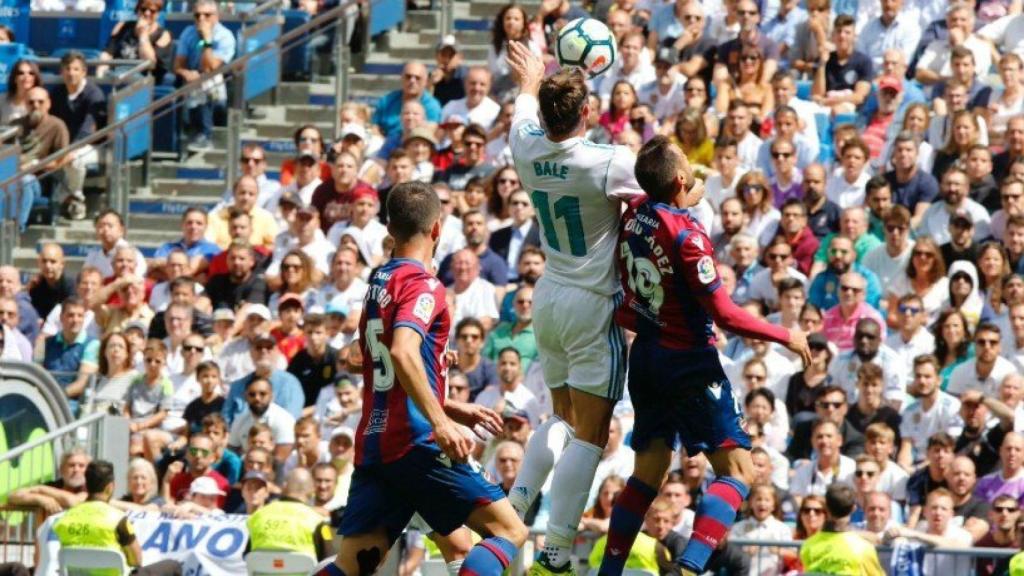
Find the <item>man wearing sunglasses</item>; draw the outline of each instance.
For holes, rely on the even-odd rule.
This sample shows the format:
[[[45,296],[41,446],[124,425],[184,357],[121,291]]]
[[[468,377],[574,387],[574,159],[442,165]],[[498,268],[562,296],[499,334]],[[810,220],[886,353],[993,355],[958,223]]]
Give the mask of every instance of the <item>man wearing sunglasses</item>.
[[[203,433],[197,433],[190,438],[185,457],[185,462],[179,461],[172,462],[165,473],[163,487],[163,496],[168,503],[174,503],[186,498],[193,480],[200,477],[207,476],[213,479],[216,483],[218,488],[226,494],[230,487],[226,478],[212,467],[216,459],[216,453],[212,439]],[[222,495],[218,500],[218,506],[223,507],[225,499]]]
[[[1021,522],[1021,512],[1020,505],[1012,495],[1004,494],[996,498],[988,515],[989,523],[993,529],[976,541],[975,546],[979,547],[994,548],[1021,549],[1020,539],[1024,532],[1024,526]],[[983,575],[1004,574],[1008,572],[1011,560],[1004,558],[999,559],[983,558],[976,561],[976,574]]]
[[[191,83],[233,59],[235,55],[236,45],[234,34],[219,22],[218,3],[214,0],[197,0],[193,7],[194,24],[185,29],[178,41],[173,66],[173,70],[181,84]],[[190,151],[210,150],[215,107],[223,109],[226,104],[226,88],[223,77],[219,75],[207,82],[205,94],[201,97],[189,99],[186,128],[191,134],[191,140],[187,146]]]
[[[441,121],[441,106],[437,99],[426,90],[428,83],[428,72],[425,65],[416,61],[406,63],[401,75],[402,87],[383,96],[377,101],[372,122],[380,128],[381,133],[387,137],[402,130],[400,118],[403,103],[410,101],[418,101],[422,104],[425,111],[427,121],[435,124]]]
[[[808,301],[822,310],[827,310],[840,303],[841,289],[840,278],[848,272],[855,272],[861,276],[864,281],[863,301],[876,309],[881,293],[881,287],[877,276],[870,270],[856,262],[857,253],[854,249],[854,243],[849,236],[838,234],[832,236],[828,241],[825,253],[827,260],[823,270],[815,276],[815,270],[821,263],[816,261],[812,268],[811,274],[814,278],[808,290]]]
[[[1017,371],[1010,361],[1001,356],[1002,342],[1001,330],[997,325],[985,322],[976,327],[974,338],[975,357],[957,366],[950,375],[946,392],[957,397],[971,390],[979,390],[986,396],[994,398],[998,397],[998,386],[1006,376]]]

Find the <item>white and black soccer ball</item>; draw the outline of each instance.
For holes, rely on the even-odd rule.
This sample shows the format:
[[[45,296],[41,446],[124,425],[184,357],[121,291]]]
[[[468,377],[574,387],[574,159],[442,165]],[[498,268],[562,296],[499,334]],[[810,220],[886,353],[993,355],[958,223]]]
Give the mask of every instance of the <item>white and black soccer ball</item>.
[[[604,23],[594,18],[578,18],[563,26],[558,35],[556,51],[559,64],[563,67],[579,67],[591,78],[597,77],[611,68],[617,57],[617,48],[615,39],[612,33]]]

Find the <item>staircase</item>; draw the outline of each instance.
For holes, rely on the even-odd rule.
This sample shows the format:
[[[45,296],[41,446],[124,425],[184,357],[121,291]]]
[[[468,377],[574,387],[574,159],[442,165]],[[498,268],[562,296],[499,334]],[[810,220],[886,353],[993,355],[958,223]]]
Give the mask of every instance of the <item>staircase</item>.
[[[225,178],[227,129],[216,127],[213,140],[214,148],[181,161],[176,158],[155,158],[151,166],[149,186],[133,190],[129,200],[128,239],[149,257],[162,243],[180,238],[180,214],[189,206],[212,207],[228,187]],[[275,105],[267,97],[254,103],[258,119],[245,119],[242,142],[260,142],[267,150],[268,174],[274,177],[284,159],[290,157],[293,146],[291,135],[297,126],[309,123],[318,126],[328,138],[333,128],[334,77],[316,76],[310,81],[280,84]],[[403,28],[386,33],[372,42],[365,66],[351,77],[349,98],[372,105],[382,94],[400,87],[400,72],[406,61],[417,60],[433,66],[435,46],[440,37],[441,15],[438,10],[409,10]],[[69,273],[76,274],[81,267],[85,255],[97,245],[91,220],[63,222],[54,227],[32,226],[21,237],[21,243],[14,253],[14,263],[26,276],[37,271],[36,250],[40,241],[51,240],[63,245]],[[463,51],[465,66],[486,65],[491,22],[507,0],[456,0],[454,4],[454,32]],[[534,11],[539,1],[527,2],[527,10]],[[131,182],[139,182],[141,177],[133,174]]]

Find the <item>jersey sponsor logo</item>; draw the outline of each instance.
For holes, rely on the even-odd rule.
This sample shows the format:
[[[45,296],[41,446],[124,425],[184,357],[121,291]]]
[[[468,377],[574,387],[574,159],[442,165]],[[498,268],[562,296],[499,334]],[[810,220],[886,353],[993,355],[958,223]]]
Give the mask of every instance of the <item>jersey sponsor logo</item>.
[[[711,283],[716,277],[717,273],[712,257],[705,255],[697,262],[697,270],[698,278],[701,283],[706,285]]]
[[[365,430],[364,435],[383,433],[386,429],[388,417],[388,409],[373,409],[370,414],[366,429]]]
[[[431,317],[435,308],[435,301],[433,295],[424,293],[419,296],[413,309],[413,315],[425,324],[429,323]]]

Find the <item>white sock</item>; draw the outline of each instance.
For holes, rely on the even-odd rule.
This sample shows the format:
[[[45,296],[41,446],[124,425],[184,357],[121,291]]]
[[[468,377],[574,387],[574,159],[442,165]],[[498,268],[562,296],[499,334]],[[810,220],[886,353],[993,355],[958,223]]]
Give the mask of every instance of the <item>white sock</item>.
[[[578,439],[573,439],[555,467],[551,491],[551,507],[545,543],[545,552],[549,565],[555,569],[563,565],[569,560],[570,549],[576,536],[579,522],[585,508],[595,473],[603,452],[602,448]]]
[[[449,576],[457,576],[462,566],[464,559],[457,559],[459,560],[454,560],[446,564]]]
[[[510,502],[522,520],[526,513],[535,500],[556,462],[562,455],[574,434],[572,427],[558,416],[552,416],[538,427],[529,440],[522,465],[508,496]]]

